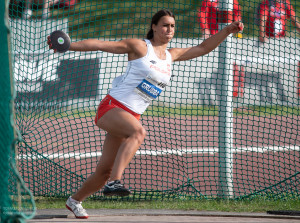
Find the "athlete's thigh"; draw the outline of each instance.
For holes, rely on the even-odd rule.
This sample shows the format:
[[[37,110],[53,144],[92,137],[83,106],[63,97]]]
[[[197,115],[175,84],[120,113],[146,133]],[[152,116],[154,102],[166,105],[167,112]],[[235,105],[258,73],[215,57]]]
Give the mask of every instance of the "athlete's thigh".
[[[143,128],[140,122],[132,115],[128,112],[120,108],[113,108],[107,112],[98,120],[97,125],[97,126],[106,131],[110,134],[121,138],[125,138],[129,137],[133,133]]]

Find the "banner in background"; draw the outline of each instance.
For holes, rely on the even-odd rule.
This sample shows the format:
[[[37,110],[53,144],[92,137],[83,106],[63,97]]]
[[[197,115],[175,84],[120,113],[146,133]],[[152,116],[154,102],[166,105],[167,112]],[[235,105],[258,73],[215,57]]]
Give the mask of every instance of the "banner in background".
[[[70,59],[66,60],[61,60],[59,63],[57,60],[47,61],[42,60],[40,61],[17,61],[15,64],[15,77],[17,89],[17,93],[16,102],[19,104],[31,103],[30,106],[48,106],[59,105],[60,102],[66,102],[70,100],[83,101],[88,101],[97,99],[98,92],[99,76],[100,68],[99,59],[91,59],[75,60]]]

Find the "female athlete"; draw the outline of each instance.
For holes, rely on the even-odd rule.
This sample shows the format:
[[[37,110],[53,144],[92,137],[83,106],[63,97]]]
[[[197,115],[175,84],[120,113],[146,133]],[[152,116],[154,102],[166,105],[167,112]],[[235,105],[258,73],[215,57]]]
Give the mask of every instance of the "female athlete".
[[[232,33],[237,33],[243,29],[243,24],[237,21],[230,24],[216,34],[205,40],[199,45],[186,48],[177,48],[167,49],[169,43],[173,38],[175,31],[175,16],[168,10],[160,10],[152,18],[150,29],[145,39],[126,39],[119,41],[103,41],[96,39],[89,39],[72,43],[69,50],[74,51],[103,51],[115,54],[128,54],[128,65],[125,73],[113,81],[112,86],[107,96],[100,102],[95,119],[95,124],[100,128],[107,132],[103,147],[102,155],[96,169],[95,173],[88,177],[80,189],[67,200],[66,207],[75,214],[76,218],[88,218],[88,215],[81,205],[82,201],[89,196],[104,187],[103,194],[109,196],[115,195],[120,196],[126,196],[130,194],[130,190],[124,187],[121,181],[123,172],[143,142],[146,135],[146,131],[139,121],[141,115],[152,101],[158,97],[170,80],[173,62],[188,60],[207,54],[213,50],[228,36]],[[52,45],[48,36],[48,44],[51,50]]]

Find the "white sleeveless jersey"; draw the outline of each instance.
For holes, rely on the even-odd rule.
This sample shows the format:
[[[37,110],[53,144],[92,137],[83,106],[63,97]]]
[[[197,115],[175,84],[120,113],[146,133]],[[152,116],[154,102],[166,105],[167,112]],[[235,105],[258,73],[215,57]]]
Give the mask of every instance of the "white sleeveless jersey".
[[[169,82],[171,77],[171,70],[172,60],[171,55],[166,49],[166,60],[162,60],[157,57],[150,41],[146,39],[147,47],[147,55],[141,58],[135,60],[129,61],[126,72],[122,75],[114,79],[112,88],[109,92],[109,96],[110,95],[128,108],[136,113],[141,114],[146,110],[152,100],[156,99],[164,89]]]

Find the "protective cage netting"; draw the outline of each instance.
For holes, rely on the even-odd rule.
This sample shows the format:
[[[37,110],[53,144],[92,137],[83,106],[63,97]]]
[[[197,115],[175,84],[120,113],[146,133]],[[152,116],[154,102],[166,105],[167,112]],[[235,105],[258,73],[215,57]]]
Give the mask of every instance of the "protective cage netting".
[[[258,0],[240,0],[241,13],[245,28],[242,34],[233,35],[228,57],[231,58],[231,96],[232,121],[231,146],[227,151],[230,155],[230,169],[223,169],[224,163],[219,150],[221,93],[224,87],[221,83],[222,75],[219,69],[219,47],[207,55],[192,60],[173,63],[172,81],[158,100],[154,101],[141,118],[141,122],[147,131],[146,139],[125,172],[123,182],[133,192],[128,199],[155,199],[184,197],[201,198],[214,198],[222,193],[222,185],[229,185],[230,197],[241,198],[262,195],[298,197],[300,188],[299,173],[300,169],[299,156],[300,136],[299,117],[299,41],[296,29],[288,19],[286,36],[281,38],[270,38],[263,44],[258,44],[259,27],[254,22]],[[151,18],[159,9],[169,9],[176,15],[176,34],[169,47],[186,47],[199,44],[204,40],[199,22],[199,10],[202,1],[184,0],[158,1],[151,0],[141,1],[110,1],[80,0],[73,6],[51,6],[46,18],[41,3],[34,1],[31,8],[32,12],[31,18],[23,18],[26,7],[23,3],[15,0],[11,2],[9,10],[13,59],[13,66],[16,88],[15,111],[15,123],[22,139],[17,145],[19,170],[26,185],[34,196],[45,196],[66,197],[73,193],[94,170],[101,155],[105,132],[97,128],[94,123],[94,118],[98,104],[106,96],[114,78],[124,73],[127,65],[127,56],[100,52],[78,52],[54,53],[50,51],[46,42],[47,37],[52,31],[62,30],[69,34],[72,41],[93,38],[116,41],[127,38],[144,38],[150,26]],[[229,183],[222,181],[222,171],[230,172]],[[291,0],[297,15],[300,3]],[[103,197],[100,190],[93,196]]]

